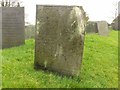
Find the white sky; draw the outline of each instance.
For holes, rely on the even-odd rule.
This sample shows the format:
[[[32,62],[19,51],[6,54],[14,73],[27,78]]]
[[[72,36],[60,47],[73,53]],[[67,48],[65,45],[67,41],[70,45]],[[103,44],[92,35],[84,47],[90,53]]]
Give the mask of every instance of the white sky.
[[[87,14],[88,14],[89,18],[90,21],[94,21],[105,20],[110,23],[112,22],[113,18],[114,16],[115,18],[115,8],[118,6],[116,6],[118,1],[120,1],[120,0],[20,0],[23,2],[22,5],[25,6],[25,17],[26,17],[25,21],[31,23],[31,24],[35,24],[36,12],[36,4],[45,4],[60,5],[76,5],[83,6],[84,9]]]

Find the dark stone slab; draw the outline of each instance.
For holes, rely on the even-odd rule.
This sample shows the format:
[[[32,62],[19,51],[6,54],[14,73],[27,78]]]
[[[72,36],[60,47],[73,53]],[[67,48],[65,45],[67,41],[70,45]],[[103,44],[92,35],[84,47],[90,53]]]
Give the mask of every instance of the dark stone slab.
[[[86,33],[98,33],[97,23],[92,21],[89,21],[89,23],[88,21],[85,29]]]
[[[2,37],[2,48],[7,48],[15,46],[17,46],[21,45],[25,43],[24,27],[24,8],[22,7],[1,7],[0,9],[3,11],[0,11],[2,15],[2,21],[1,19],[2,23],[1,21],[2,27],[2,31],[1,29]]]

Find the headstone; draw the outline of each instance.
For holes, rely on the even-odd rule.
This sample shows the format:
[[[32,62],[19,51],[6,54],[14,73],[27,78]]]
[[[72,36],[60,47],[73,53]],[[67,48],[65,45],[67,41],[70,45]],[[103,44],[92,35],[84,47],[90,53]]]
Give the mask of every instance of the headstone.
[[[86,17],[84,14],[84,11],[82,7],[80,6],[60,6],[42,5],[38,5],[36,9],[37,14],[36,17],[36,26],[37,32],[36,30],[35,47],[35,60],[34,62],[36,70],[38,68],[45,69],[57,72],[64,75],[73,76],[78,76],[80,71],[82,61],[84,42],[84,32],[86,21],[84,21]]]
[[[87,24],[85,29],[86,33],[98,33],[97,24],[96,22],[91,21],[90,20]]]
[[[109,32],[108,27],[108,25],[106,21],[98,21],[97,24],[98,31],[99,35],[106,36],[108,36]]]
[[[25,29],[25,39],[34,39],[35,37],[35,26],[26,26]]]
[[[22,7],[2,7],[0,8],[0,12],[2,15],[2,19],[1,21],[3,22],[0,22],[2,25],[1,34],[2,32],[2,48],[7,48],[15,46],[21,45],[25,43],[24,28],[24,8]]]

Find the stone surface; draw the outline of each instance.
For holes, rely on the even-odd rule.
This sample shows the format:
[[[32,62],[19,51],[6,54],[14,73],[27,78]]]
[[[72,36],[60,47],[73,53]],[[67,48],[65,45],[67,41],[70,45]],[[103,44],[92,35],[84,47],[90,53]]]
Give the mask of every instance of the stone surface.
[[[28,39],[35,38],[35,26],[26,26],[25,29],[25,39]]]
[[[98,33],[97,23],[92,21],[89,21],[87,24],[85,29],[86,33]]]
[[[118,15],[113,21],[111,24],[112,28],[112,29],[116,30],[120,30],[120,15]]]
[[[98,31],[99,35],[106,36],[108,36],[109,32],[108,27],[108,25],[106,21],[98,21],[97,24]]]
[[[2,19],[1,21],[3,22],[0,22],[2,25],[2,31],[1,29],[2,37],[2,48],[7,48],[15,46],[21,45],[25,43],[24,28],[24,8],[22,7],[1,7],[0,10],[1,10],[0,12],[2,15]]]
[[[86,22],[85,20],[86,16],[84,15],[84,11],[82,7],[78,6],[56,6],[38,5],[36,9],[37,14],[36,17],[36,29],[35,48],[35,60],[34,62],[36,70],[38,68],[45,69],[57,72],[61,74],[73,76],[78,76],[80,71],[82,61],[84,42],[84,31]]]

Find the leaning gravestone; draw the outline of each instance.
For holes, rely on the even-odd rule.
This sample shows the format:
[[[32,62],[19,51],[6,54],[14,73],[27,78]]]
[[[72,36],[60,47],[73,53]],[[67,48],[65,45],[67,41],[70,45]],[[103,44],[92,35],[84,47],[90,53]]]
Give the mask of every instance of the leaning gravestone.
[[[25,43],[24,30],[24,8],[22,7],[1,7],[0,10],[0,14],[2,15],[2,19],[0,21],[1,21],[0,24],[3,26],[1,27],[0,28],[0,33],[2,33],[2,42],[0,42],[2,46],[2,48],[7,48],[15,46],[21,45]]]
[[[108,27],[108,25],[106,21],[98,21],[97,24],[98,31],[99,35],[106,36],[108,36],[109,32]]]
[[[73,76],[78,76],[79,74],[82,61],[83,52],[84,42],[84,27],[86,23],[85,18],[87,17],[83,14],[85,13],[82,7],[78,6],[55,6],[43,5],[39,5],[37,6],[36,25],[36,29],[35,48],[35,62],[34,60],[35,67],[36,69],[41,68],[41,69],[45,69],[57,72],[61,74]]]
[[[85,28],[86,33],[98,33],[97,23],[92,21],[88,21],[90,22],[87,22],[87,24]]]

